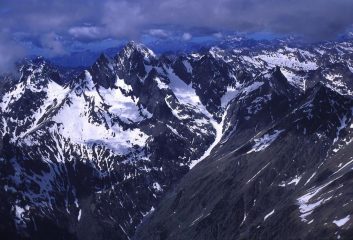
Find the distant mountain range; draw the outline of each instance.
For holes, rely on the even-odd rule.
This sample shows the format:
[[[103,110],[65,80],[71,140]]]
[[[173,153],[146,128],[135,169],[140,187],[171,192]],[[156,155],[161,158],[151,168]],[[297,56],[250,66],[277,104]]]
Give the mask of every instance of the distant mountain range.
[[[268,34],[257,34],[253,36],[237,33],[220,33],[219,37],[212,35],[196,36],[188,40],[184,40],[176,36],[172,36],[168,38],[145,38],[140,40],[145,43],[143,44],[153,50],[158,55],[164,54],[171,55],[189,54],[193,52],[197,52],[206,50],[214,46],[218,46],[222,48],[237,48],[262,44],[269,45],[278,44],[278,42],[284,41],[288,44],[293,44],[300,43],[300,46],[304,44],[303,40],[297,37],[284,37],[272,36]],[[121,51],[128,42],[122,40],[120,44],[117,41],[117,45],[103,50],[86,49],[78,50],[74,50],[69,54],[58,56],[54,56],[47,59],[56,65],[64,67],[88,67],[94,64],[97,58],[103,53],[113,58],[117,53]],[[352,35],[347,34],[341,37],[342,40],[347,40],[352,39]],[[35,54],[32,58],[36,58]]]

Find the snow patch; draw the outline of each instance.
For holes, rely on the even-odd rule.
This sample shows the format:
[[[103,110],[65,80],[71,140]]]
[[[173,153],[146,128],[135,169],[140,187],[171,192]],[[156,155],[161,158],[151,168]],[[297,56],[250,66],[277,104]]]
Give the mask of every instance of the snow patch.
[[[261,137],[262,138],[254,139],[255,144],[251,150],[246,153],[248,154],[253,152],[257,152],[265,150],[268,147],[273,143],[284,130],[276,130],[271,134],[266,134]]]
[[[157,83],[159,89],[168,89],[169,88],[167,84],[163,82],[162,81],[159,77],[155,77],[154,79]]]
[[[158,182],[154,182],[153,184],[153,188],[157,191],[159,192],[163,191],[163,190]]]
[[[324,77],[328,80],[333,81],[338,78],[343,78],[342,74],[328,73],[329,74],[324,74]]]
[[[297,185],[300,181],[302,177],[303,176],[297,176],[289,182],[286,184],[290,185],[293,184]]]
[[[341,227],[347,223],[350,219],[350,215],[347,215],[347,216],[343,218],[338,220],[334,220],[333,223],[337,225],[339,227]]]
[[[250,85],[246,87],[242,90],[242,94],[247,95],[251,92],[256,90],[264,84],[264,82],[255,82]]]
[[[170,82],[169,86],[180,103],[186,105],[195,107],[199,108],[201,107],[202,108],[203,106],[198,96],[195,91],[195,89],[193,89],[191,84],[188,85],[177,76],[172,69],[168,68],[166,68],[167,75],[170,80]]]
[[[185,60],[183,60],[183,63],[188,73],[192,74],[193,69],[189,61]]]
[[[132,120],[136,121],[142,119],[139,114],[139,109],[136,105],[136,102],[130,97],[125,96],[120,89],[108,89],[100,88],[98,93],[92,81],[90,74],[86,70],[86,80],[85,90],[81,94],[74,91],[69,95],[67,101],[52,119],[58,124],[60,133],[65,137],[75,143],[84,144],[102,143],[110,148],[120,154],[125,154],[131,147],[135,146],[144,147],[148,136],[137,128],[129,129],[124,129],[119,125],[111,123],[110,116],[101,112],[99,108],[104,108],[100,105],[104,102],[110,106],[109,111],[114,114],[127,121]],[[93,121],[92,114],[98,115],[101,122]],[[89,97],[93,100],[94,108],[92,108],[90,103],[87,101],[85,96]]]
[[[294,53],[284,53],[279,51],[277,52],[272,52],[262,51],[265,53],[255,57],[255,58],[260,59],[265,62],[272,68],[277,66],[281,67],[285,67],[297,70],[304,70],[308,71],[311,70],[315,70],[319,67],[318,66],[315,62],[307,60],[303,61],[299,60]]]
[[[145,216],[149,215],[155,211],[155,208],[152,206],[150,210],[148,212],[144,213],[142,213],[143,217],[147,217]]]
[[[79,211],[78,215],[77,220],[80,221],[81,217],[82,210],[80,208]]]
[[[340,125],[337,129],[336,133],[336,137],[333,142],[334,144],[339,138],[340,132],[347,127],[347,118],[348,120],[347,116],[342,116],[344,117],[340,118],[339,117]]]
[[[24,214],[26,211],[25,209],[17,205],[15,205],[15,222],[18,227],[25,227],[26,225]]]
[[[331,199],[331,197],[324,199],[320,199],[315,202],[311,203],[309,203],[313,197],[314,197],[323,189],[331,183],[337,179],[338,178],[336,178],[320,186],[312,189],[306,194],[302,196],[297,199],[299,206],[299,210],[301,214],[300,217],[301,218],[303,222],[307,222],[306,217],[311,214],[314,210],[314,209],[323,204],[327,201]]]
[[[228,103],[240,94],[240,89],[241,85],[237,85],[236,87],[231,86],[227,86],[226,92],[221,98],[221,105],[223,108],[227,106]]]
[[[305,79],[297,75],[292,71],[289,70],[285,68],[281,68],[281,72],[291,85],[302,90],[305,90]]]

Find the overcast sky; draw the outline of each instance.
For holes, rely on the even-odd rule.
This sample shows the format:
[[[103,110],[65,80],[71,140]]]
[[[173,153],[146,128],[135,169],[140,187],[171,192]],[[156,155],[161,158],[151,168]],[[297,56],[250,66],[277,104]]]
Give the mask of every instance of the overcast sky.
[[[0,0],[0,69],[5,68],[15,59],[33,49],[41,50],[46,56],[53,56],[66,54],[72,50],[71,46],[89,46],[93,43],[98,43],[107,39],[133,39],[137,40],[143,35],[149,35],[159,38],[165,38],[178,36],[183,40],[188,41],[198,34],[218,34],[224,31],[257,32],[271,32],[277,34],[290,34],[301,35],[310,40],[323,40],[335,38],[338,34],[342,33],[353,24],[353,0],[125,0]]]

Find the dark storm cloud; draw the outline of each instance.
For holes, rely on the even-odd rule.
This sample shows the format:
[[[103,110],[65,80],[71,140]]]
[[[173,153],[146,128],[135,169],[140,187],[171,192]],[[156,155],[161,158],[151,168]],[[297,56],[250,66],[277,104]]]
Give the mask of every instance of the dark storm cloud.
[[[330,38],[343,31],[353,23],[353,0],[201,0],[197,1],[183,0],[120,0],[114,1],[84,0],[67,0],[55,1],[33,0],[21,1],[12,0],[0,4],[0,27],[9,28],[13,31],[26,31],[34,33],[45,33],[54,32],[61,35],[66,35],[76,38],[85,38],[92,39],[109,37],[135,37],[149,29],[158,29],[164,26],[174,26],[184,28],[204,28],[218,30],[257,31],[269,31],[280,33],[302,34],[312,38]],[[166,35],[161,31],[152,31],[152,33]]]
[[[0,32],[0,73],[5,72],[10,72],[14,70],[14,65],[13,63],[20,58],[24,56],[25,52],[25,50],[20,46],[9,39],[8,39],[6,35]]]
[[[40,43],[43,48],[47,48],[54,54],[65,54],[65,48],[60,40],[87,42],[111,37],[118,38],[136,38],[146,33],[156,37],[167,38],[175,31],[180,32],[180,36],[187,40],[198,33],[194,29],[205,29],[209,32],[233,31],[250,32],[263,31],[284,34],[295,34],[304,36],[312,40],[323,40],[333,38],[353,25],[353,0],[197,0],[115,0],[62,0],[58,1],[46,0],[29,0],[25,1],[15,0],[0,1],[0,26],[2,35],[7,35],[7,39],[15,36],[24,36]],[[2,45],[8,44],[8,41],[0,40]]]

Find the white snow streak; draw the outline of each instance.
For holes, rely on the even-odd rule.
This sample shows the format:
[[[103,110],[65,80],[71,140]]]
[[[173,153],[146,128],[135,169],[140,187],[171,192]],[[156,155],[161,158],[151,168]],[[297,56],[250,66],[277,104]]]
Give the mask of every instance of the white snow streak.
[[[272,215],[273,213],[274,215],[275,209],[274,209],[264,217],[264,221],[266,221],[266,219]]]
[[[269,161],[265,166],[256,173],[252,178],[247,181],[247,184],[257,177],[270,163]]]
[[[212,125],[216,131],[216,134],[214,142],[211,145],[199,159],[191,161],[190,168],[191,169],[197,164],[203,160],[210,155],[211,152],[217,145],[221,140],[223,135],[223,128],[228,108],[223,113],[221,122],[219,123],[215,120],[212,118],[210,121]]]

